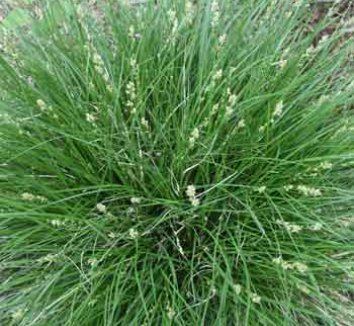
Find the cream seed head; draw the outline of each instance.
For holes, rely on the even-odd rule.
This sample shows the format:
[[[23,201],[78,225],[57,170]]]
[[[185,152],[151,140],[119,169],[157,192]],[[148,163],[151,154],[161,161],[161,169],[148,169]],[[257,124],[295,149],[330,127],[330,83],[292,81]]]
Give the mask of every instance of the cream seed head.
[[[225,113],[227,117],[230,117],[233,113],[234,112],[233,107],[235,106],[238,96],[234,94],[232,94],[230,88],[228,88],[227,91],[228,96],[229,96],[228,100],[228,104],[227,104]]]
[[[274,111],[273,114],[274,117],[279,117],[281,116],[283,112],[283,108],[284,106],[283,101],[281,101],[277,103]]]
[[[196,189],[194,185],[189,185],[187,186],[186,195],[189,197],[195,197],[196,193]]]
[[[113,88],[114,90],[113,85],[109,84],[108,84],[107,84],[106,88],[108,92],[113,93]]]
[[[194,7],[192,1],[188,0],[186,0],[185,5],[186,20],[187,24],[192,24],[194,16]]]
[[[214,13],[218,11],[219,11],[219,5],[217,0],[213,0],[211,4],[211,12]]]
[[[310,230],[313,231],[320,231],[323,227],[322,223],[318,222],[309,227]]]
[[[94,50],[94,53],[92,59],[94,64],[98,66],[103,66],[104,64],[102,57]]]
[[[306,294],[310,294],[310,289],[304,285],[300,284],[298,284],[297,287],[300,291]]]
[[[239,120],[239,121],[237,125],[237,129],[240,129],[245,128],[246,124],[245,125],[245,121],[246,120],[243,119]]]
[[[306,196],[317,197],[321,196],[322,194],[321,190],[316,188],[310,187],[303,185],[298,185],[297,188],[297,190],[301,193]]]
[[[168,305],[167,308],[167,317],[171,320],[175,317],[176,313],[170,305]]]
[[[303,230],[303,227],[299,225],[290,223],[285,221],[279,220],[279,219],[275,222],[279,225],[284,227],[288,232],[293,233],[298,233]]]
[[[234,284],[233,287],[233,289],[237,295],[241,295],[240,294],[242,290],[242,286],[239,284]]]
[[[130,25],[128,30],[128,34],[129,38],[130,38],[134,39],[135,33],[135,29],[133,25]]]
[[[275,258],[271,261],[275,264],[281,266],[284,270],[288,270],[293,268],[292,264],[282,259],[282,257],[278,257],[276,258]]]
[[[57,219],[53,219],[48,222],[55,227],[59,227],[64,225],[66,224],[65,221],[64,221]]]
[[[194,206],[195,207],[200,205],[200,200],[197,198],[191,198],[190,201],[193,207]]]
[[[134,73],[136,73],[137,67],[138,67],[137,60],[135,58],[132,58],[129,60],[129,64]]]
[[[26,192],[21,195],[22,200],[27,201],[36,201],[44,203],[48,201],[49,200],[45,197],[40,195],[36,195]]]
[[[213,105],[212,109],[211,114],[215,114],[219,109],[220,106],[219,103],[217,103]]]
[[[113,239],[117,237],[115,233],[113,232],[109,232],[107,236],[112,239]]]
[[[41,257],[36,260],[37,262],[41,264],[46,263],[50,263],[50,264],[55,262],[58,261],[58,260],[60,256],[59,254],[48,254],[46,255]]]
[[[223,35],[220,35],[218,39],[219,43],[220,46],[224,45],[226,43],[227,35],[225,34],[221,34]]]
[[[216,81],[221,79],[223,75],[223,71],[224,70],[220,69],[216,71],[213,77],[213,80]]]
[[[306,49],[306,51],[305,55],[307,56],[311,56],[315,53],[317,49],[315,48],[313,44],[312,43],[309,47],[309,48]]]
[[[251,293],[251,299],[253,303],[259,304],[261,302],[261,298],[258,294],[254,293]]]
[[[295,188],[294,187],[294,186],[290,184],[291,185],[286,185],[283,187],[285,191],[289,191]]]
[[[286,60],[280,60],[278,63],[280,69],[284,69],[286,66],[288,61]]]
[[[306,264],[299,262],[295,262],[293,263],[283,260],[282,257],[277,257],[272,260],[273,263],[280,266],[285,270],[296,270],[301,273],[305,273],[308,271],[308,267]]]
[[[44,111],[46,108],[46,104],[42,99],[38,99],[36,102],[37,105],[41,111]]]
[[[264,193],[266,190],[266,186],[261,186],[256,189],[259,193]]]
[[[134,228],[130,228],[128,233],[130,238],[133,239],[139,238],[138,237],[139,235],[138,230],[137,232]]]
[[[194,128],[191,134],[192,137],[196,139],[200,138],[199,137],[199,129],[198,128]]]
[[[105,213],[107,212],[107,208],[106,205],[102,204],[103,203],[98,203],[96,206],[97,211],[101,213]]]
[[[234,111],[232,107],[228,105],[226,108],[225,114],[228,118],[229,117],[233,114]]]
[[[229,97],[228,102],[230,106],[234,106],[236,104],[238,96],[237,98],[237,95],[233,94],[230,94]]]
[[[300,262],[296,262],[294,263],[293,264],[293,268],[298,270],[301,273],[306,273],[308,270],[308,266]]]
[[[12,312],[11,317],[12,320],[16,322],[18,322],[23,318],[25,313],[24,309],[20,308]]]
[[[130,81],[127,83],[126,90],[126,94],[130,96],[131,98],[135,99],[136,95],[136,93],[135,95],[136,90],[134,82]]]
[[[177,12],[171,9],[170,8],[167,12],[167,15],[170,20],[171,21],[175,20],[177,16],[176,13]]]
[[[25,192],[25,194],[24,192],[21,196],[22,199],[27,201],[31,201],[35,200],[36,197],[34,197],[36,196],[30,193]]]
[[[131,197],[130,202],[133,204],[140,204],[141,202],[141,198],[137,197]]]
[[[211,4],[211,8],[212,18],[211,24],[212,28],[214,28],[218,25],[220,18],[220,10],[219,5],[217,0],[213,0]]]
[[[328,170],[328,169],[332,169],[333,167],[333,163],[327,162],[321,162],[319,165],[319,169]]]
[[[189,140],[190,147],[194,147],[194,146],[196,142],[199,139],[200,135],[199,130],[196,126],[196,128],[194,128],[190,135]]]
[[[37,195],[36,198],[37,201],[44,203],[48,201],[49,200],[45,197],[40,195]]]
[[[97,119],[97,116],[95,114],[91,113],[86,113],[86,121],[90,123],[94,124]]]
[[[200,205],[200,201],[196,196],[196,189],[194,185],[189,185],[186,190],[186,194],[191,204],[195,207]]]
[[[281,257],[276,257],[278,258],[274,258],[273,257],[272,262],[276,264],[281,264],[283,260],[282,259]]]
[[[98,264],[98,260],[95,258],[92,258],[88,259],[87,263],[92,267],[97,265]]]
[[[149,129],[149,124],[148,120],[143,117],[141,119],[141,124],[144,128]]]

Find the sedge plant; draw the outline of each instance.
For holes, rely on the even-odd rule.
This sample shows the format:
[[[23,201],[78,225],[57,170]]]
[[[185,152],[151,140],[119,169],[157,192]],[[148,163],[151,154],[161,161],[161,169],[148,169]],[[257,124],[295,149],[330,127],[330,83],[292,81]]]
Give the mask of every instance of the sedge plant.
[[[43,17],[32,22],[26,33],[17,34],[15,50],[1,54],[0,154],[0,324],[5,325],[345,325],[353,325],[354,266],[353,171],[353,43],[342,33],[339,25],[330,36],[321,37],[321,32],[336,19],[332,15],[311,26],[311,12],[306,2],[256,0],[230,1],[161,1],[132,6],[116,1],[98,1],[94,10],[88,10],[85,2],[51,1],[44,4]]]

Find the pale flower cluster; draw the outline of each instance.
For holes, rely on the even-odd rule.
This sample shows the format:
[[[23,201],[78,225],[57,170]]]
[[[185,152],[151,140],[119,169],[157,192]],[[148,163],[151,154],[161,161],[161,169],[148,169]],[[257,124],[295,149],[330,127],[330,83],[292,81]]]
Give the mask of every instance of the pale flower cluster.
[[[321,190],[317,188],[311,187],[304,185],[299,185],[295,186],[291,184],[283,186],[284,190],[287,191],[287,192],[292,190],[295,189],[302,194],[309,197],[317,197],[322,196],[322,194]]]
[[[52,106],[48,106],[42,99],[37,99],[36,103],[41,112],[53,112],[53,108]],[[53,116],[56,120],[58,118],[57,114],[53,114]]]
[[[211,24],[212,28],[216,28],[219,23],[220,19],[220,9],[219,4],[217,0],[213,0],[211,4],[211,9],[212,19]]]
[[[223,76],[223,70],[221,69],[217,69],[219,70],[213,71],[213,74],[211,76],[211,81],[207,87],[206,90],[206,92],[208,92],[213,89],[222,78]]]
[[[175,317],[176,313],[170,305],[168,305],[167,308],[167,317],[171,320]]]
[[[251,297],[252,302],[258,304],[261,302],[261,298],[258,294],[254,293],[251,293],[250,297]]]
[[[313,171],[317,172],[323,170],[329,170],[333,168],[333,163],[327,161],[323,161],[325,162],[322,162],[317,166],[311,169]]]
[[[218,69],[213,76],[213,78],[212,78],[214,82],[215,82],[221,79],[223,75],[223,71],[222,69]]]
[[[189,138],[189,143],[190,147],[194,147],[196,142],[199,139],[200,135],[199,130],[197,127],[193,129]]]
[[[242,286],[239,284],[234,284],[233,287],[233,289],[238,296],[240,294],[242,290]]]
[[[137,98],[136,89],[135,83],[133,81],[129,81],[126,86],[126,88],[125,92],[127,96],[128,100],[127,101],[127,106],[130,110],[130,112],[134,114],[136,111],[135,107],[134,109],[136,98]]]
[[[222,46],[226,43],[227,37],[227,35],[225,34],[223,34],[219,36],[218,41],[220,46]]]
[[[132,81],[137,78],[138,72],[138,65],[136,59],[132,58],[129,62],[130,68],[131,68],[133,80],[131,80],[127,83],[125,91],[127,98],[126,106],[127,106],[131,114],[136,114],[136,109],[135,107],[136,103],[137,95],[136,82]]]
[[[278,65],[280,69],[284,69],[286,66],[288,62],[286,59],[281,59],[278,63]]]
[[[26,311],[24,309],[20,308],[18,309],[17,309],[11,313],[11,316],[12,320],[16,322],[16,324],[21,321],[21,320],[24,316]]]
[[[114,239],[118,236],[113,232],[109,232],[107,235],[109,238]]]
[[[21,195],[21,198],[26,201],[36,201],[44,203],[48,201],[48,199],[46,197],[38,195],[31,194],[31,193],[26,192]]]
[[[200,204],[200,200],[196,197],[196,189],[194,185],[188,185],[187,187],[186,194],[188,198],[192,205],[193,206],[198,206]]]
[[[304,285],[300,284],[297,284],[297,288],[301,291],[306,294],[310,294],[310,289]]]
[[[273,120],[272,118],[271,122],[274,122],[274,118],[278,118],[282,116],[283,112],[283,110],[284,106],[283,101],[281,101],[277,103],[274,110],[272,116],[273,114]]]
[[[41,99],[38,99],[36,102],[37,105],[41,111],[45,111],[47,107],[46,103]]]
[[[279,225],[284,227],[288,232],[293,233],[298,233],[303,230],[303,227],[299,225],[290,223],[279,219],[275,222]]]
[[[309,230],[314,231],[318,231],[322,230],[323,226],[322,223],[318,222],[316,222],[316,223],[308,227]]]
[[[188,25],[190,25],[194,22],[193,21],[195,13],[195,11],[193,3],[191,0],[186,0],[185,5],[185,9],[186,21]]]
[[[141,120],[141,125],[147,130],[151,129],[150,128],[148,120],[144,117],[142,117]]]
[[[53,219],[49,221],[50,224],[55,227],[60,227],[65,225],[66,223],[66,221],[65,220]]]
[[[135,41],[136,40],[140,39],[141,38],[141,34],[136,32],[134,27],[132,24],[130,27],[129,25],[128,34],[129,38],[130,38]]]
[[[130,228],[128,232],[129,236],[131,239],[135,239],[138,238],[139,234],[139,233],[136,229],[132,228]]]
[[[103,203],[98,203],[96,206],[97,211],[103,214],[107,212],[107,208],[106,205],[102,204]]]
[[[285,270],[296,270],[301,273],[305,273],[308,271],[308,267],[306,264],[299,262],[295,262],[293,263],[283,260],[282,257],[277,257],[272,260],[273,263],[280,266]]]
[[[95,258],[92,258],[88,259],[87,263],[92,267],[97,265],[98,264],[98,260]]]
[[[101,56],[93,46],[91,46],[92,52],[93,52],[92,59],[95,71],[97,72],[97,74],[101,76],[106,83],[108,92],[112,92],[113,90],[113,86],[110,81],[110,77],[108,72],[105,66],[105,64]]]
[[[260,193],[264,193],[266,190],[266,186],[259,186],[261,187],[257,187],[256,190]]]
[[[48,263],[52,263],[57,262],[60,257],[60,255],[58,254],[47,254],[47,255],[37,259],[37,262],[41,264]]]
[[[285,191],[288,191],[286,192],[293,190],[294,189],[294,185],[288,184],[290,185],[286,185],[283,187]]]
[[[136,205],[141,203],[141,198],[139,197],[131,197],[131,199],[130,200],[132,204]]]
[[[298,185],[296,189],[301,193],[306,196],[317,197],[321,196],[322,194],[321,190],[313,187],[311,187],[304,185]]]
[[[237,125],[237,129],[241,129],[245,128],[246,124],[244,119],[240,119]]]
[[[85,118],[86,116],[86,121],[94,125],[95,125],[95,123],[98,119],[97,115],[93,113],[86,113]]]
[[[265,131],[266,127],[266,125],[261,125],[258,130],[259,130],[260,133],[263,133]]]
[[[229,87],[227,90],[228,95],[228,99],[226,108],[226,112],[225,112],[228,117],[232,115],[234,108],[234,107],[236,103],[238,98],[237,95],[233,94],[230,89]]]
[[[176,35],[178,30],[178,20],[177,16],[176,11],[170,9],[167,13],[169,20],[172,26],[171,33],[170,31],[169,37],[169,41],[173,43],[174,43],[176,39]]]

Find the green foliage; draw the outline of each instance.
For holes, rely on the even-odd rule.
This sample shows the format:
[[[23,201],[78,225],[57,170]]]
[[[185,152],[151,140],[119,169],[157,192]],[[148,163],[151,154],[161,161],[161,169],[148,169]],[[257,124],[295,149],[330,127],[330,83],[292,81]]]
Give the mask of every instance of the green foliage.
[[[48,3],[43,17],[19,43],[15,53],[5,53],[0,59],[1,84],[0,121],[0,323],[6,325],[314,325],[353,324],[354,237],[353,202],[353,77],[349,61],[354,46],[338,32],[317,42],[318,32],[332,20],[321,22],[308,32],[308,7],[285,1],[201,1],[196,5],[188,1],[168,1],[131,8],[116,2],[101,2],[93,11],[68,1]]]
[[[2,22],[2,27],[6,29],[12,29],[23,25],[27,23],[28,23],[29,19],[30,19],[29,15],[27,11],[22,9],[13,9],[9,14]]]

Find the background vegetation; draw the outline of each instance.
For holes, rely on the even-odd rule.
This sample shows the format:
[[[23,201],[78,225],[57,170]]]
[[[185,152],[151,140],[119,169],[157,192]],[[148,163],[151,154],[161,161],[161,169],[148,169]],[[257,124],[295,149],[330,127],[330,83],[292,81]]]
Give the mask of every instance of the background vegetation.
[[[19,21],[29,20],[30,24],[7,25],[0,63],[1,80],[0,123],[0,322],[6,325],[205,325],[353,325],[354,233],[353,206],[353,44],[337,15],[327,14],[314,23],[307,1],[252,1],[175,1],[166,1],[133,8],[114,1],[98,2],[92,12],[83,4],[70,1],[42,2],[37,15],[25,14]]]

